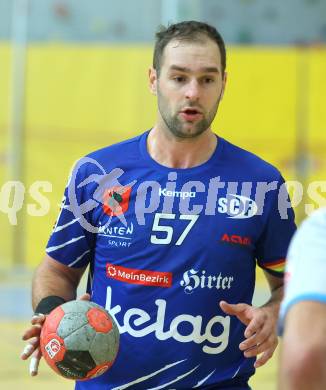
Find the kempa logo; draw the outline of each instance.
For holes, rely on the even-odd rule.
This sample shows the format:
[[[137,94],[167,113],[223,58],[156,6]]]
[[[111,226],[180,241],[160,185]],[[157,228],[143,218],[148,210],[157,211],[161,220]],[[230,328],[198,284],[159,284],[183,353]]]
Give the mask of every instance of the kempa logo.
[[[60,351],[61,347],[60,343],[59,341],[55,339],[52,339],[46,344],[45,349],[50,358],[53,359],[58,352]]]
[[[218,199],[218,209],[217,207],[218,212],[224,214],[228,214],[228,218],[239,219],[243,219],[250,218],[257,214],[258,210],[258,207],[255,201],[247,197],[239,195],[233,194],[227,194],[227,196]]]
[[[160,186],[159,191],[159,196],[170,197],[172,197],[184,199],[189,198],[193,198],[196,196],[196,192],[192,191],[191,192],[183,191],[172,191],[165,189],[167,188],[162,189]]]

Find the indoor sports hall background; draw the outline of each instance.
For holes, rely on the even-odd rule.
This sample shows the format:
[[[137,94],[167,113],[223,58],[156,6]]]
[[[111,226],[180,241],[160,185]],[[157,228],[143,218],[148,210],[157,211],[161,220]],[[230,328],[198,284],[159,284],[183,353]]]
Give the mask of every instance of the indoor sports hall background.
[[[2,350],[0,361],[0,388],[17,389],[24,385],[26,389],[57,388],[72,388],[72,384],[57,377],[43,365],[39,379],[28,378],[27,365],[19,360],[19,353],[23,346],[20,337],[28,323],[31,310],[29,301],[31,274],[43,255],[44,248],[56,217],[69,170],[76,159],[93,150],[138,134],[151,127],[155,118],[155,99],[148,91],[147,70],[151,63],[154,34],[158,24],[193,19],[205,21],[217,27],[225,38],[228,49],[227,67],[228,79],[226,93],[213,127],[216,132],[231,141],[258,154],[278,167],[289,181],[299,181],[302,185],[302,200],[297,202],[297,195],[293,194],[298,223],[310,210],[326,205],[326,113],[324,92],[326,88],[326,0],[142,0],[0,0],[0,334]],[[260,369],[252,382],[254,389],[275,390],[276,372],[275,361]],[[265,288],[258,274],[257,302],[265,298]],[[46,207],[40,208],[41,201]]]

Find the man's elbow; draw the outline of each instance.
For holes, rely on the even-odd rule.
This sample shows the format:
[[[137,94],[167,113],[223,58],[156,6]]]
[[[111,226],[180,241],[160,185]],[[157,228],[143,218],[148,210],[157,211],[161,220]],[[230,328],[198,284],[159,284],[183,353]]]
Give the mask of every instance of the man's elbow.
[[[291,348],[287,345],[283,345],[282,359],[280,368],[281,380],[282,385],[279,390],[289,390],[324,389],[326,385],[326,345],[322,342],[319,344],[307,344],[298,342],[298,344]]]

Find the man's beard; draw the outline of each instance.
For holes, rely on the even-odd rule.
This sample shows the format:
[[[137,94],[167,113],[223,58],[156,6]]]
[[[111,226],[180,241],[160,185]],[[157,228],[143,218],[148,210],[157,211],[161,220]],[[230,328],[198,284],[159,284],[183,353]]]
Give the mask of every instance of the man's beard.
[[[171,116],[170,117],[161,112],[161,115],[167,127],[173,135],[179,138],[194,138],[199,136],[209,128],[210,124],[205,117],[196,123],[190,128],[184,128],[185,123],[180,120],[177,115]]]
[[[220,101],[220,97],[219,97],[212,110],[198,122],[194,123],[191,127],[185,128],[187,126],[187,122],[181,121],[178,116],[179,112],[173,115],[169,115],[168,111],[164,108],[167,106],[163,103],[167,100],[158,92],[158,108],[162,118],[167,128],[175,137],[180,138],[186,139],[195,138],[199,136],[207,130],[208,130],[216,115]],[[189,104],[188,107],[192,107]]]

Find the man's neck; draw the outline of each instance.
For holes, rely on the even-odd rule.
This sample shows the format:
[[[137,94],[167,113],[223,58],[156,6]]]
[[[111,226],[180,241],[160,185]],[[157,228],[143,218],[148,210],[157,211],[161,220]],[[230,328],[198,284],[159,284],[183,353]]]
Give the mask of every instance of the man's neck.
[[[147,146],[149,154],[155,161],[164,166],[174,168],[191,168],[202,164],[209,160],[216,148],[217,144],[217,136],[209,129],[207,130],[199,136],[194,138],[177,138],[172,134],[164,131],[155,125],[148,135]]]

